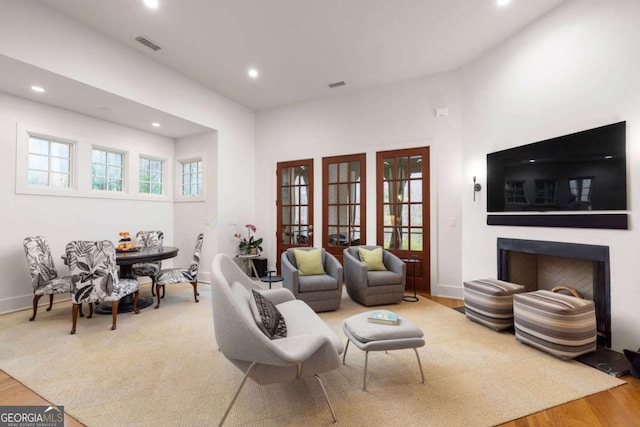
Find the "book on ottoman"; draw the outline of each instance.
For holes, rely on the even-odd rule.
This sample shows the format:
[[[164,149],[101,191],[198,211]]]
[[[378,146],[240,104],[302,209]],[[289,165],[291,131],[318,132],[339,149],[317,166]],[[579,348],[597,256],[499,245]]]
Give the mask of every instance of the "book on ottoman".
[[[373,311],[368,314],[368,321],[374,323],[384,324],[391,325],[397,325],[399,321],[397,314],[386,310],[379,310],[377,311]]]

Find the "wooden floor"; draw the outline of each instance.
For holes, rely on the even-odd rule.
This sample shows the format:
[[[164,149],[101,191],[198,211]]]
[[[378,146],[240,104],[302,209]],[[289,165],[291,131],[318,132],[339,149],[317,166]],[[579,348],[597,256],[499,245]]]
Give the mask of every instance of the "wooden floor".
[[[591,426],[632,427],[640,426],[640,381],[630,376],[621,377],[627,384],[539,412],[501,425],[503,427]],[[39,405],[50,404],[46,400],[19,382],[0,370],[0,405]],[[451,299],[421,295],[450,308],[462,306],[462,301]],[[84,426],[80,422],[65,414],[65,427]]]

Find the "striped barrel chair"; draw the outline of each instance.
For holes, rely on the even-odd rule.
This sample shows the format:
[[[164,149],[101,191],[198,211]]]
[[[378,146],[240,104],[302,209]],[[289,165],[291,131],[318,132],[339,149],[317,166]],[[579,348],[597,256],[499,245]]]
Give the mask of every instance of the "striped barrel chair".
[[[25,237],[23,244],[31,276],[31,283],[34,291],[33,306],[33,316],[28,320],[33,321],[36,317],[39,299],[44,295],[49,295],[49,306],[46,311],[51,311],[53,300],[53,295],[67,293],[71,290],[71,279],[69,276],[59,277],[55,268],[49,244],[43,236]]]
[[[155,296],[155,276],[159,273],[162,268],[162,261],[155,261],[153,262],[137,263],[132,265],[132,271],[135,277],[141,276],[144,277],[150,277],[152,281],[151,291],[153,296]],[[137,247],[146,247],[161,248],[163,244],[164,235],[162,231],[156,230],[154,231],[138,231],[135,238]]]
[[[72,327],[71,334],[75,334],[79,306],[85,302],[89,303],[90,310],[88,318],[93,316],[93,302],[106,302],[112,304],[112,330],[116,329],[118,306],[120,299],[130,294],[134,294],[134,313],[140,313],[137,307],[139,292],[139,287],[137,279],[119,279],[116,271],[115,248],[112,242],[106,241],[71,241],[66,246],[66,254],[71,275],[72,315]]]
[[[161,270],[155,277],[157,301],[156,309],[160,308],[160,291],[161,289],[164,297],[164,288],[166,284],[181,283],[190,283],[193,287],[194,298],[196,303],[199,302],[198,298],[199,294],[197,291],[197,277],[200,259],[200,254],[203,242],[203,235],[201,232],[197,237],[193,257],[188,268],[180,268],[180,267]]]

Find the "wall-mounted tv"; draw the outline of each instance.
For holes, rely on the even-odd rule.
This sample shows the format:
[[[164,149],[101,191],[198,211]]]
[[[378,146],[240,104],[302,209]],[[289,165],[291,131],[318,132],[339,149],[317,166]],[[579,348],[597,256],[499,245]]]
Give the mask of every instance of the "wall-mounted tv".
[[[626,121],[604,126],[488,154],[487,159],[487,212],[607,211],[627,210],[626,159],[625,153],[626,137]]]
[[[625,153],[626,137],[626,121],[612,124],[493,153],[487,154],[487,225],[496,225],[624,229],[628,228],[627,213],[619,212],[627,210],[626,157]]]

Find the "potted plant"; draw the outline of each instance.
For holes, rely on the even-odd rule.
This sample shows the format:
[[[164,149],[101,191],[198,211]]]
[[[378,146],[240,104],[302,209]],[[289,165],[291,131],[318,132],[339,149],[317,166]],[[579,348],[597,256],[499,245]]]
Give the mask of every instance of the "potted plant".
[[[262,249],[261,245],[263,241],[263,238],[255,238],[253,234],[257,230],[254,224],[246,224],[245,226],[247,229],[247,236],[243,237],[240,233],[235,233],[234,236],[239,239],[239,243],[238,247],[243,254],[258,254]]]

